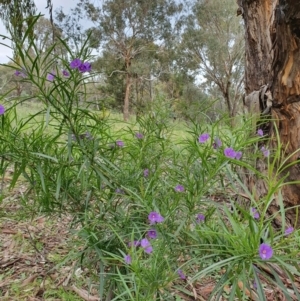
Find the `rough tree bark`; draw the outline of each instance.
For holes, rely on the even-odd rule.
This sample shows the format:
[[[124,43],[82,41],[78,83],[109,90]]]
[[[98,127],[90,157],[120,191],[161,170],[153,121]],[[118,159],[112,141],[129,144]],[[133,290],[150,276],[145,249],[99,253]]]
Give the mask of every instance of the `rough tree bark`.
[[[238,14],[242,14],[245,26],[246,55],[245,82],[246,98],[250,103],[254,98],[248,96],[259,95],[259,102],[255,104],[260,111],[268,110],[266,102],[271,102],[270,116],[275,119],[281,142],[285,151],[283,155],[286,158],[300,148],[300,0],[239,0]],[[300,205],[300,184],[285,185],[282,191],[285,207]],[[263,182],[258,179],[247,179],[249,191],[255,191],[257,199],[266,194],[266,187]],[[295,181],[300,180],[300,164],[296,164],[286,170],[284,175],[288,174],[287,181]],[[296,220],[296,210],[287,210],[287,220],[300,226],[300,219]],[[274,127],[271,122],[265,132],[271,136],[271,142],[275,147],[278,142],[275,138]],[[300,152],[296,152],[287,162],[299,160]],[[276,200],[269,210],[276,210]],[[259,169],[267,168],[260,163]]]

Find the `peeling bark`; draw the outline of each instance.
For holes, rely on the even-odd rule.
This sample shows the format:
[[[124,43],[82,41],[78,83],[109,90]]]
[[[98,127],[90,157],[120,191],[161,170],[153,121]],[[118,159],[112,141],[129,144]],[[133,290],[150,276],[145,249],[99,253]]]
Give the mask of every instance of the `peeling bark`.
[[[287,164],[298,159],[300,155],[297,151],[300,147],[300,0],[240,0],[239,5],[245,24],[246,58],[245,87],[248,96],[255,91],[259,91],[263,85],[267,85],[272,99],[271,118],[276,120],[276,124],[279,131],[280,142],[284,151],[283,157],[291,156]],[[292,185],[286,185],[282,190],[285,206],[290,207],[300,204],[300,184],[294,184]],[[266,194],[267,187],[258,179],[253,179],[246,178],[250,191],[256,191],[256,198],[260,198]],[[287,169],[281,176],[287,176],[287,181],[300,181],[300,165],[296,164]],[[270,126],[269,133],[274,148],[279,142],[275,140],[274,127]],[[287,219],[294,223],[296,216],[295,210],[289,210],[287,214]],[[261,172],[266,170],[266,165],[261,161],[258,166]],[[300,227],[300,220],[295,221]],[[260,102],[260,110],[262,113],[262,107]]]

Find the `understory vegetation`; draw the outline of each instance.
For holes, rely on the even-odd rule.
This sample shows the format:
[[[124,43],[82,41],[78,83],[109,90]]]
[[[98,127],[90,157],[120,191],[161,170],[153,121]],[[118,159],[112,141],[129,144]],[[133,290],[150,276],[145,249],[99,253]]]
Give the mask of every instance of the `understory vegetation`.
[[[152,106],[127,124],[90,106],[85,100],[85,84],[92,71],[86,46],[76,54],[65,45],[69,60],[50,55],[51,50],[46,54],[34,57],[29,54],[36,47],[33,41],[25,50],[19,46],[19,61],[6,66],[25,82],[30,82],[36,90],[34,101],[27,99],[6,100],[5,95],[1,95],[0,126],[0,150],[1,200],[9,202],[11,192],[22,184],[23,189],[17,198],[26,218],[33,220],[40,215],[60,221],[68,231],[68,250],[57,259],[54,255],[43,258],[49,266],[48,275],[57,266],[67,265],[71,261],[76,263],[70,268],[76,277],[80,271],[87,277],[78,277],[77,283],[87,292],[80,295],[83,300],[130,300],[134,301],[169,300],[264,300],[281,296],[287,300],[300,300],[297,283],[298,274],[299,232],[285,224],[285,208],[281,205],[281,211],[267,216],[267,210],[274,198],[282,205],[281,190],[285,180],[277,176],[286,168],[281,149],[270,149],[267,138],[261,130],[256,130],[251,116],[236,116],[234,123],[222,116],[214,123],[205,115],[201,122],[173,120],[161,101],[154,100]],[[268,194],[257,201],[254,191],[248,191],[242,175],[258,175],[255,164],[259,159],[268,162],[268,173],[259,175],[268,187]],[[51,297],[52,289],[43,291],[45,300],[81,300],[66,290],[57,287],[56,297]],[[19,289],[9,290],[5,284],[1,288],[3,293],[2,300],[23,300]],[[281,228],[273,228],[273,220],[280,215],[282,222]],[[14,214],[3,211],[1,215],[2,224]],[[209,280],[212,287],[205,292],[199,288]],[[40,252],[44,247],[35,241],[35,250]],[[10,180],[5,182],[9,172]]]

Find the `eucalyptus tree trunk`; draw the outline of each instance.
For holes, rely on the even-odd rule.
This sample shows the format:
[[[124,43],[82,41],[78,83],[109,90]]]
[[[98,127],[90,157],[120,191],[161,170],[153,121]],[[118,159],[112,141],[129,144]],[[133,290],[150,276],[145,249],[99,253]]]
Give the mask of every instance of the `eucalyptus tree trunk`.
[[[129,115],[130,97],[132,81],[130,70],[131,61],[129,57],[128,59],[126,56],[125,63],[126,69],[125,88],[124,104],[123,113],[123,117],[124,121],[128,121],[129,119]]]
[[[298,160],[300,152],[296,151],[300,148],[300,0],[239,0],[238,14],[242,14],[245,25],[246,58],[245,83],[246,95],[244,103],[259,113],[270,114],[271,119],[276,120],[273,124],[269,121],[269,126],[264,130],[271,138],[271,142],[274,147],[280,142],[276,139],[274,123],[277,127],[284,157],[289,158],[287,163]],[[300,183],[299,184],[285,185],[282,191],[285,207],[300,205]],[[266,187],[262,180],[248,177],[247,181],[250,191],[256,191],[256,199],[266,194]],[[295,164],[286,169],[281,176],[287,176],[286,181],[295,181],[300,180],[300,164]],[[295,210],[288,210],[287,215],[288,222],[294,223],[297,216]],[[259,162],[259,170],[267,169],[265,163]],[[269,210],[276,210],[276,200]],[[300,226],[299,217],[296,223]]]

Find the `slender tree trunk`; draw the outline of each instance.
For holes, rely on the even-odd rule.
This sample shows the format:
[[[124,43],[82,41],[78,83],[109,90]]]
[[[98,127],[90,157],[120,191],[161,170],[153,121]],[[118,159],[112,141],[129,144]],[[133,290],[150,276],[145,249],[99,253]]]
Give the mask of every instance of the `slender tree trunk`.
[[[126,67],[126,77],[125,82],[126,80],[125,87],[124,106],[123,111],[123,115],[124,121],[128,121],[129,117],[129,112],[130,96],[132,81],[130,72],[129,68],[130,68],[131,63],[130,59],[126,59],[126,63],[125,61]]]
[[[255,106],[261,112],[268,112],[268,106],[271,109],[269,113],[272,119],[276,119],[275,123],[279,132],[280,142],[284,151],[283,157],[288,159],[287,164],[298,159],[300,153],[296,150],[300,149],[300,0],[241,0],[240,9],[245,22],[246,58],[245,85],[247,102],[251,107],[251,101],[260,100]],[[300,183],[299,184],[285,185],[282,191],[285,207],[300,205]],[[265,195],[267,188],[261,179],[247,177],[247,181],[250,191],[255,191],[257,200]],[[286,181],[300,181],[300,164],[294,164],[283,172],[280,176],[287,176]],[[276,138],[274,126],[270,122],[265,131],[270,135],[272,146],[276,147],[279,142]],[[296,218],[296,210],[288,210],[287,219],[293,223]],[[258,161],[258,168],[262,171],[266,169],[266,163]],[[269,210],[276,210],[276,199]],[[259,98],[251,97],[259,94]],[[300,225],[299,218],[296,224]]]
[[[124,121],[128,121],[129,117],[129,103],[131,83],[131,79],[129,74],[127,72],[126,77],[126,86],[125,90],[124,105],[123,115]]]

